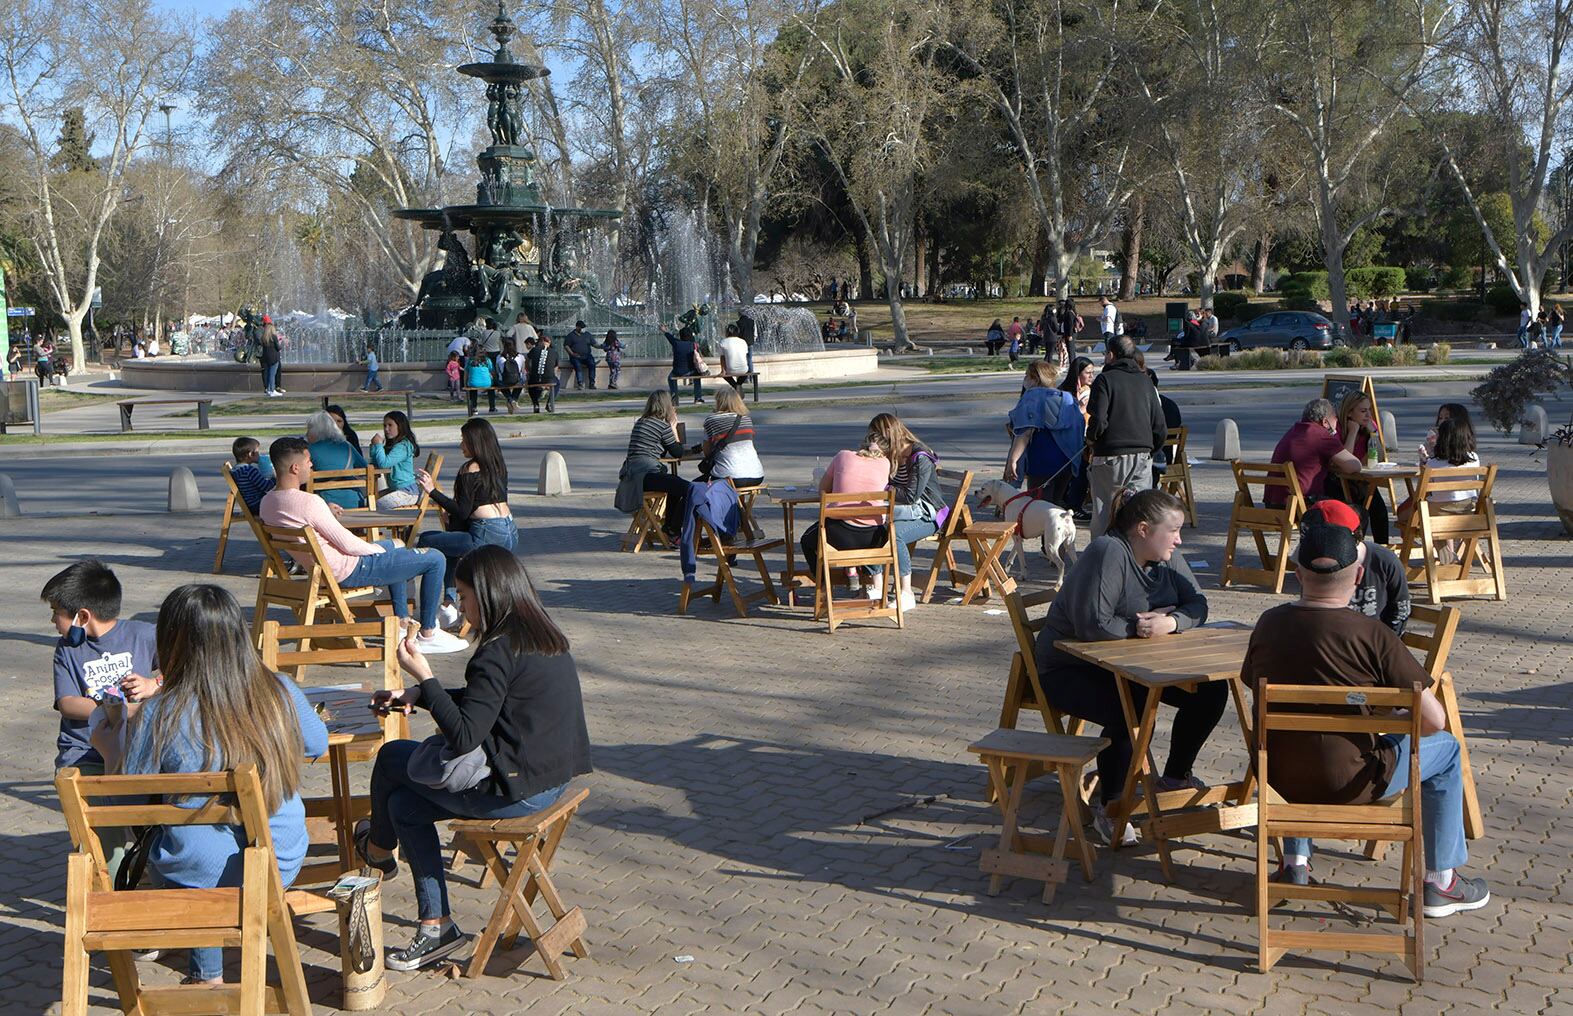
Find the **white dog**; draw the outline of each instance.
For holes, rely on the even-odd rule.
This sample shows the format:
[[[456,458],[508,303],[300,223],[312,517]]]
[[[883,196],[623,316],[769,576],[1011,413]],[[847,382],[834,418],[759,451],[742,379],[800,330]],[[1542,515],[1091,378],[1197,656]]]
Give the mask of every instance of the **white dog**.
[[[1023,567],[1023,539],[1040,539],[1041,554],[1058,569],[1053,588],[1059,589],[1062,585],[1066,571],[1075,561],[1077,554],[1075,547],[1076,527],[1072,512],[1058,507],[1050,502],[1020,495],[1016,488],[1002,480],[992,480],[981,484],[978,508],[994,507],[996,518],[1008,517],[1016,526],[1014,544],[1006,570],[1020,577]]]

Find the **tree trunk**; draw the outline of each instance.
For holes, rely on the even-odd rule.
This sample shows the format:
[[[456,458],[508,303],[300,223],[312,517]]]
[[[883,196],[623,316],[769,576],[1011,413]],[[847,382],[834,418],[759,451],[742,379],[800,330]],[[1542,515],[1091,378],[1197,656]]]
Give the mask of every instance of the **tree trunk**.
[[[1049,255],[1047,234],[1040,227],[1033,249],[1029,283],[1029,293],[1035,297],[1043,296],[1046,292],[1048,259]]]
[[[72,367],[70,373],[74,375],[85,373],[86,369],[86,360],[83,327],[86,310],[63,315],[66,323],[72,352]]]
[[[872,268],[868,241],[861,230],[857,230],[855,235],[856,251],[859,273],[859,284],[856,296],[861,299],[870,299],[873,293]]]
[[[1324,231],[1324,264],[1328,273],[1328,289],[1331,305],[1332,317],[1344,335],[1352,335],[1349,326],[1349,315],[1343,259],[1344,249],[1337,241],[1329,242]]]
[[[928,293],[934,297],[939,297],[941,293],[942,268],[940,246],[936,238],[931,237],[926,241],[930,249],[928,261]]]
[[[1128,301],[1136,296],[1145,213],[1145,197],[1138,194],[1134,200],[1134,205],[1129,222],[1124,232],[1122,248],[1122,275],[1117,297],[1121,301]]]
[[[914,297],[920,298],[926,295],[927,270],[926,261],[927,250],[923,231],[919,228],[915,230],[914,249],[913,292]]]
[[[1273,240],[1272,232],[1268,230],[1263,232],[1256,242],[1251,279],[1251,288],[1256,295],[1261,295],[1265,292],[1266,277]]]

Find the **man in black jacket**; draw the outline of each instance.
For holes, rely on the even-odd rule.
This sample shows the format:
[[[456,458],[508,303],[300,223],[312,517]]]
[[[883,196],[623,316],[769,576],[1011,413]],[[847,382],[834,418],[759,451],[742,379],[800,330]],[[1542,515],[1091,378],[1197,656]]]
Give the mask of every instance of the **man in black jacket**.
[[[1088,405],[1089,417],[1087,435],[1092,453],[1089,475],[1093,500],[1092,539],[1102,535],[1109,523],[1114,495],[1122,489],[1146,489],[1151,486],[1153,458],[1164,446],[1167,428],[1156,390],[1142,366],[1137,362],[1135,342],[1127,336],[1116,336],[1107,343],[1106,365],[1093,384]]]
[[[551,336],[540,332],[538,342],[526,357],[527,385],[534,413],[539,413],[541,393],[545,390],[548,413],[555,413],[555,394],[559,361],[557,352],[552,346]]]

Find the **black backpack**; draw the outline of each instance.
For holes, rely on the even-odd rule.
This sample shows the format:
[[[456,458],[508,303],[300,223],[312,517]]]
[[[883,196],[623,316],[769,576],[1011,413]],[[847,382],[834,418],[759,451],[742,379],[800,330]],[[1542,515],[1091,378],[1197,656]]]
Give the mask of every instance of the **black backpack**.
[[[502,371],[502,386],[511,387],[520,386],[522,379],[517,358],[511,356],[503,358]]]

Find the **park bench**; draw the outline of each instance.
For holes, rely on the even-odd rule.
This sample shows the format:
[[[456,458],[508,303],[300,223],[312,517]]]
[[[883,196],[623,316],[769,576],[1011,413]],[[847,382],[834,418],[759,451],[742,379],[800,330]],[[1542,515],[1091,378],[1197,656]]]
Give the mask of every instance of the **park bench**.
[[[213,400],[209,398],[184,398],[131,399],[118,401],[121,433],[125,433],[133,431],[132,416],[134,407],[152,405],[186,405],[195,404],[197,408],[199,430],[209,430],[209,410]]]
[[[722,372],[718,375],[741,394],[743,384],[751,383],[753,401],[757,404],[759,400],[759,374],[756,370],[735,374]]]
[[[406,416],[414,422],[413,399],[414,391],[407,389],[385,389],[377,392],[365,392],[357,390],[346,392],[321,395],[321,402],[324,412],[335,401],[346,399],[383,398],[403,395],[406,405]]]

